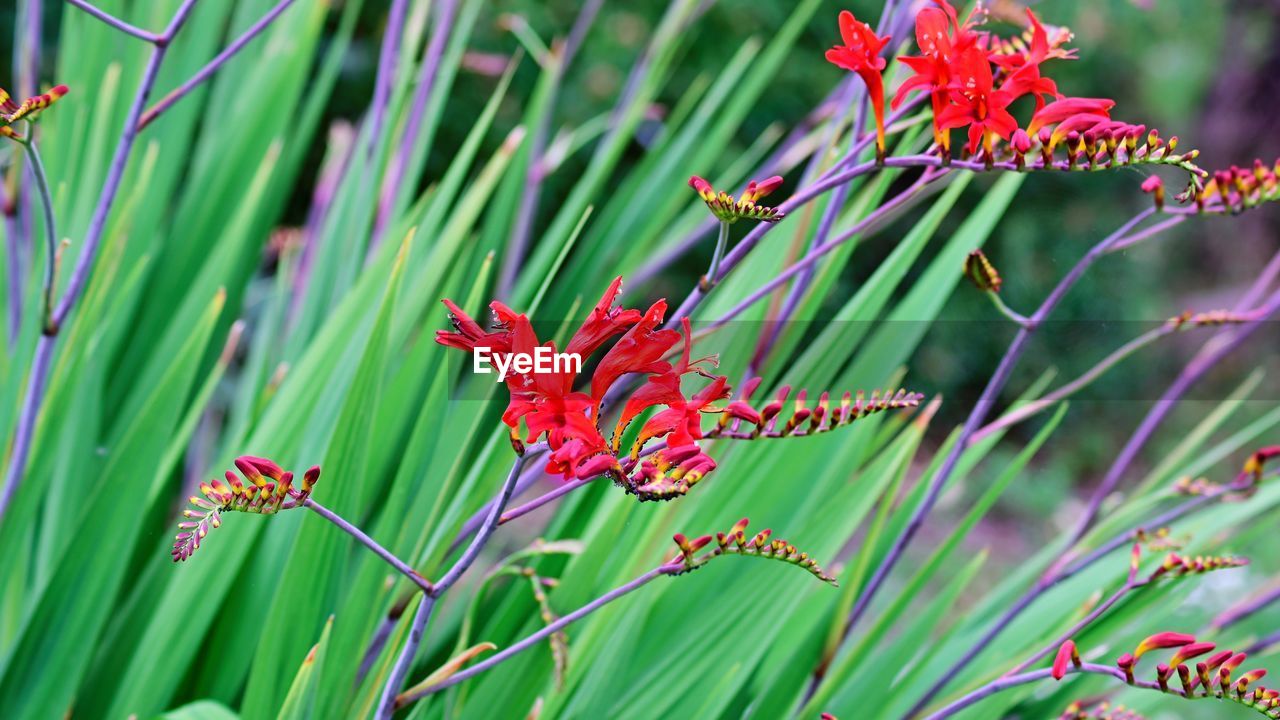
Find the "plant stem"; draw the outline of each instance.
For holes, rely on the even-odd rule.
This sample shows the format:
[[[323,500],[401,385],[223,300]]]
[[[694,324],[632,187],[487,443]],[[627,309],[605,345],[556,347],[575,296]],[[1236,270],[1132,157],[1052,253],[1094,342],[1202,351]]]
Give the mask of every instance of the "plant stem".
[[[556,102],[564,75],[595,20],[604,0],[585,0],[565,42],[553,46],[551,62],[555,63],[546,100],[547,110],[534,125],[530,140],[526,173],[512,233],[500,270],[496,298],[507,298],[513,290],[518,270],[524,258],[538,205],[539,193],[545,174],[542,163]]]
[[[1066,274],[1015,337],[970,413],[956,441],[927,486],[924,497],[916,508],[865,586],[846,621],[842,637],[847,638],[866,611],[879,590],[932,509],[955,470],[971,436],[990,412],[1037,327],[1051,314],[1068,292],[1092,265],[1111,245],[1152,214],[1155,209],[1149,208],[1138,214],[1096,245]],[[934,692],[927,692],[925,697],[933,697]]]
[[[1091,383],[1107,371],[1137,351],[1178,330],[1177,326],[1171,323],[1165,323],[1159,327],[1149,331],[1126,343],[1073,381],[1042,397],[1011,410],[984,426],[973,434],[969,441],[970,445],[976,444],[989,435],[1026,419],[1040,412],[1077,392]]]
[[[350,535],[393,567],[425,592],[430,592],[433,587],[432,583],[420,575],[412,568],[374,540],[360,529],[313,499],[309,498],[302,504]]]
[[[232,42],[222,51],[184,83],[172,91],[150,108],[144,112],[138,122],[138,130],[143,129],[173,105],[209,79],[226,63],[272,24],[296,0],[280,0],[280,2]]]
[[[379,140],[383,118],[387,110],[393,86],[401,39],[406,19],[407,0],[392,0],[387,23],[381,45],[373,98],[369,121],[369,146],[368,150],[371,156]]]
[[[436,598],[429,594],[424,594],[412,620],[408,637],[405,645],[395,664],[381,695],[377,715],[378,720],[390,719],[398,705],[398,692],[410,670],[435,604]]]
[[[1130,592],[1147,584],[1149,580],[1144,579],[1139,581],[1128,581],[1104,601],[1096,606],[1083,618],[1052,642],[1007,672],[1005,676],[1013,675],[1022,672],[1028,667],[1054,652],[1065,642],[1072,639],[1106,612]]]
[[[719,318],[707,325],[705,329],[709,330],[721,327],[767,296],[794,276],[809,267],[841,245],[868,232],[919,197],[920,193],[934,180],[944,175],[923,175],[912,185],[890,200],[875,209],[843,234],[810,250],[805,256],[754,291]]]
[[[120,188],[126,166],[137,137],[137,122],[157,79],[169,43],[185,23],[194,8],[196,0],[184,0],[153,49],[130,107],[105,180],[90,220],[78,259],[64,292],[56,306],[50,323],[37,342],[5,477],[3,490],[0,494],[0,521],[3,519],[25,473],[35,426],[47,384],[53,349],[59,330],[82,293],[95,260],[105,231],[107,218]]]
[[[1155,431],[1176,405],[1178,400],[1200,379],[1258,330],[1266,319],[1280,310],[1280,291],[1276,291],[1256,312],[1256,318],[1241,326],[1233,333],[1217,336],[1222,342],[1193,358],[1157,402],[1128,441],[1094,492],[1087,507],[1069,536],[1067,547],[1073,546],[1082,538],[1101,510],[1102,502],[1114,489]]]
[[[44,166],[35,143],[35,129],[33,123],[28,123],[28,138],[21,143],[24,147],[30,163],[36,187],[41,203],[45,228],[47,258],[44,276],[43,295],[43,326],[42,331],[46,334],[56,334],[57,330],[53,322],[54,297],[57,269],[58,239],[51,195]]]
[[[939,720],[950,717],[988,697],[1008,689],[1050,678],[1052,670],[1047,668],[1016,675],[1002,677],[977,689],[927,717],[926,720]],[[1124,683],[1125,679],[1123,671],[1116,667],[1087,663],[1083,663],[1081,667],[1068,666],[1066,674],[1086,673],[1111,676]],[[1165,692],[1155,682],[1135,680],[1133,686]],[[1181,689],[1171,686],[1166,693],[1186,698],[1185,693]]]
[[[65,0],[69,4],[78,8],[108,25],[126,34],[153,44],[161,43],[163,37],[147,30],[132,25],[96,7],[85,0]]]
[[[421,137],[422,127],[438,73],[441,58],[453,27],[457,4],[456,0],[446,0],[435,7],[439,14],[418,73],[412,104],[398,150],[391,154],[385,171],[373,234],[370,240],[370,251],[380,243],[386,225],[399,209],[403,175],[406,164],[413,153],[413,148],[431,140]]]
[[[673,574],[683,569],[683,564],[678,562],[660,566],[603,595],[481,662],[457,673],[445,680],[430,686],[412,689],[396,699],[397,707],[402,707],[425,696],[450,687],[483,672],[532,647],[571,624],[619,598],[641,587],[660,576]]]
[[[450,588],[474,562],[492,535],[513,492],[528,453],[517,457],[509,471],[498,497],[493,503],[485,520],[468,547],[450,569],[428,590],[422,604],[414,617],[409,636],[398,658],[393,671],[384,686],[376,717],[382,720],[391,717],[396,707],[396,698],[414,660],[435,600]]]
[[[985,293],[999,312],[1012,321],[1020,326],[1025,327],[1029,321],[1028,318],[1015,311],[1006,304],[999,294],[999,293],[993,290],[989,290]]]
[[[703,279],[702,287],[708,290],[714,286],[719,278],[720,267],[727,247],[730,228],[730,222],[721,220],[717,240],[709,268]]]

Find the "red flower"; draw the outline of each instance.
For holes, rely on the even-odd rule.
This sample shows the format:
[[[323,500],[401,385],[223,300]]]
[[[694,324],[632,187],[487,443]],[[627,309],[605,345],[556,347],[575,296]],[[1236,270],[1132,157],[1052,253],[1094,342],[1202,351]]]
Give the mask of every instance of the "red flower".
[[[992,149],[991,136],[996,135],[1007,141],[1017,128],[1017,122],[1006,109],[1014,98],[1008,91],[994,89],[992,71],[985,51],[975,47],[965,51],[952,67],[954,75],[951,86],[951,99],[953,103],[934,119],[941,132],[956,128],[968,127],[968,152],[974,154],[980,143],[989,153]]]
[[[691,330],[689,321],[686,317],[682,322],[685,343],[680,361],[664,373],[652,376],[630,399],[622,412],[614,438],[614,453],[618,449],[616,444],[626,426],[646,409],[663,404],[668,408],[656,414],[645,423],[633,447],[632,456],[637,456],[640,449],[650,439],[666,436],[669,449],[693,445],[703,437],[701,426],[701,413],[719,413],[722,409],[709,407],[712,403],[729,397],[730,391],[727,385],[727,377],[711,376],[712,383],[690,398],[686,398],[681,390],[681,378],[691,372],[701,372],[696,366],[711,359],[705,358],[691,362]]]
[[[659,300],[650,307],[636,324],[632,326],[604,356],[594,374],[591,383],[591,395],[597,404],[617,379],[628,373],[663,373],[670,369],[670,365],[662,359],[680,338],[680,334],[673,330],[657,329],[662,324],[667,302]]]
[[[831,47],[824,55],[828,61],[840,67],[857,73],[865,83],[875,118],[877,135],[877,148],[880,158],[885,154],[884,109],[884,91],[882,73],[887,63],[880,53],[890,40],[889,36],[879,37],[869,25],[856,19],[850,11],[842,11],[838,18],[840,32],[844,45]]]
[[[949,104],[955,61],[970,49],[982,45],[983,35],[973,31],[973,15],[963,25],[959,22],[956,10],[945,0],[936,0],[939,7],[923,9],[917,14],[915,24],[916,40],[923,55],[900,57],[901,62],[913,70],[915,74],[904,82],[895,94],[890,106],[896,109],[907,96],[916,91],[927,90],[931,93],[935,141],[944,152],[949,152],[949,136],[937,121]]]

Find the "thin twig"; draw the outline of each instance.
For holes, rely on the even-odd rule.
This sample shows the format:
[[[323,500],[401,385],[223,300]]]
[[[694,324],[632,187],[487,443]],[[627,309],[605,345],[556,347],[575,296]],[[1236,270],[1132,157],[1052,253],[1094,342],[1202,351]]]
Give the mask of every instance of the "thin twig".
[[[396,707],[396,698],[413,663],[435,600],[450,588],[472,565],[498,525],[501,515],[510,499],[526,459],[526,455],[520,455],[513,463],[497,499],[493,504],[484,523],[478,530],[471,543],[450,569],[427,592],[422,604],[415,615],[409,636],[383,689],[376,717],[382,720],[391,717]]]
[[[999,678],[968,694],[927,717],[926,720],[941,720],[952,716],[964,709],[990,696],[1008,689],[1050,678],[1052,670],[1048,668],[1022,674]],[[1116,667],[1087,663],[1083,663],[1081,667],[1069,666],[1064,670],[1066,674],[1086,673],[1111,676],[1124,683],[1125,679],[1123,671]],[[1187,697],[1182,690],[1172,686],[1166,691],[1155,682],[1135,680],[1132,685],[1183,697]]]
[[[360,529],[313,499],[309,498],[302,504],[353,537],[367,548],[372,551],[425,592],[430,592],[433,587],[432,583],[418,573],[410,566],[374,540]]]
[[[659,566],[601,596],[481,662],[457,673],[438,683],[406,692],[396,699],[396,707],[402,707],[423,697],[455,685],[481,673],[538,644],[555,633],[613,601],[641,587],[659,577],[677,573],[683,570],[683,564],[678,562]]]
[[[138,130],[140,131],[155,120],[170,107],[208,80],[226,63],[272,24],[295,0],[282,0],[189,79],[180,86],[172,91],[143,113],[138,122]]]
[[[1149,208],[1138,214],[1093,247],[1061,280],[1013,340],[969,415],[956,441],[929,483],[922,499],[861,592],[845,623],[842,638],[847,638],[862,616],[932,509],[955,470],[966,448],[967,440],[987,417],[1025,350],[1034,331],[1051,314],[1068,292],[1106,250],[1155,211]],[[925,697],[933,697],[933,693],[926,693]]]
[[[83,11],[119,31],[153,44],[160,44],[163,37],[152,32],[132,25],[96,7],[85,0],[66,0],[67,3]]]

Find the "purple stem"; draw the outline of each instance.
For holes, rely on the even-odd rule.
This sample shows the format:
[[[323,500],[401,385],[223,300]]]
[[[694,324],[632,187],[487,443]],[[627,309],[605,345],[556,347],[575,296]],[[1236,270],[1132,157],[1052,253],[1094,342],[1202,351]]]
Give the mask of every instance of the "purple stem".
[[[953,447],[932,479],[922,500],[861,593],[845,625],[843,634],[846,638],[861,617],[933,507],[965,451],[968,438],[974,433],[989,414],[1035,330],[1048,316],[1093,263],[1106,253],[1110,246],[1153,213],[1155,209],[1149,208],[1138,214],[1092,248],[1061,280],[1029,320],[1028,324],[1020,329],[969,415]]]
[[[3,214],[3,221],[6,240],[8,283],[9,339],[11,345],[16,342],[21,328],[24,293],[23,289],[25,274],[17,217],[16,199],[7,197],[4,192],[4,183],[0,183],[0,210]]]
[[[950,717],[990,696],[1008,689],[1050,678],[1053,670],[1046,668],[1031,672],[999,678],[977,689],[927,717],[926,720],[939,720]],[[1124,672],[1116,667],[1087,663],[1083,663],[1081,667],[1067,666],[1066,674],[1086,673],[1111,676],[1123,682],[1125,678]],[[1187,697],[1181,689],[1171,686],[1167,691],[1163,691],[1157,683],[1149,681],[1135,680],[1133,686],[1164,692],[1179,696]]]
[[[24,0],[22,14],[27,26],[21,42],[15,45],[15,67],[18,75],[17,88],[24,97],[34,96],[37,92],[40,60],[42,52],[43,26],[43,0]]]
[[[874,161],[857,164],[841,172],[829,173],[815,183],[800,191],[778,206],[781,212],[787,213],[830,190],[837,188],[862,175],[875,171],[881,167],[904,168],[914,167],[962,169],[983,172],[995,170],[1008,171],[1066,171],[1074,167],[1067,161],[1052,161],[1046,165],[1038,160],[1021,168],[1011,161],[994,162],[989,167],[985,162],[958,160],[953,160],[948,164],[939,156],[919,154],[907,156],[888,157],[881,166]],[[760,223],[751,231],[727,254],[717,278],[709,278],[713,285],[722,279],[754,248],[775,223]],[[689,315],[707,294],[700,287],[696,287],[669,319],[667,325],[672,328],[681,319]],[[1083,171],[1080,165],[1075,165],[1076,171]],[[856,147],[851,153],[858,152]],[[860,145],[869,141],[863,140]]]
[[[402,707],[423,697],[455,685],[485,671],[538,644],[555,633],[613,601],[639,588],[661,576],[676,573],[684,569],[683,563],[679,562],[660,566],[601,596],[481,662],[461,671],[438,683],[406,693],[398,699],[398,706]]]
[[[793,276],[812,266],[824,256],[846,242],[866,232],[917,197],[928,184],[943,175],[930,176],[926,174],[901,193],[877,208],[847,231],[836,238],[813,248],[802,258],[750,294],[722,316],[706,326],[707,330],[718,328],[727,323],[767,296]]]
[[[1106,612],[1130,592],[1147,584],[1149,580],[1145,579],[1137,582],[1127,582],[1103,602],[1098,605],[1083,618],[1051,643],[1046,646],[1007,672],[1006,676],[1020,673],[1028,667],[1054,652],[1065,642],[1072,639]],[[928,701],[923,698],[908,714],[916,714]]]
[[[783,326],[789,321],[812,282],[816,270],[810,265],[797,278],[774,321],[765,325],[767,336],[762,338],[750,363],[744,383],[760,371],[778,340]],[[840,164],[856,161],[858,155],[875,135],[863,135],[869,107],[865,84],[854,82],[856,76],[850,78],[851,85],[846,104],[858,109],[853,127],[851,148]],[[810,253],[826,241],[851,190],[851,185],[846,184],[834,191],[816,232],[810,242]],[[877,27],[877,34],[883,34],[885,28],[893,23],[897,7],[895,0],[886,0]]]
[[[6,474],[3,492],[0,496],[0,520],[4,517],[25,472],[35,425],[47,383],[53,347],[59,330],[80,296],[98,252],[109,214],[121,184],[126,166],[137,136],[137,123],[156,80],[169,43],[187,20],[197,0],[184,0],[153,50],[129,110],[105,180],[83,241],[83,246],[65,291],[55,309],[50,323],[38,340]]]
[[[429,42],[420,69],[409,116],[398,151],[392,154],[385,176],[370,250],[377,246],[393,211],[402,181],[406,163],[412,153],[412,149],[420,143],[422,127],[442,56],[452,29],[457,6],[456,0],[445,0],[439,7],[440,14]]]
[[[1082,538],[1096,518],[1106,497],[1112,493],[1141,450],[1191,386],[1259,329],[1263,321],[1280,309],[1280,290],[1257,310],[1258,318],[1241,327],[1233,334],[1217,336],[1229,338],[1206,352],[1202,352],[1189,363],[1156,403],[1126,444],[1091,497],[1086,510],[1069,536],[1068,547],[1073,546]]]
[[[404,25],[406,20],[407,0],[393,0],[380,52],[378,68],[370,118],[369,151],[371,156],[379,140],[379,136],[394,82],[395,67]]]
[[[1280,600],[1280,584],[1240,604],[1233,606],[1219,615],[1211,622],[1210,627],[1215,630],[1222,630],[1246,619],[1263,609]]]
[[[282,0],[238,37],[187,81],[164,97],[142,115],[138,123],[138,130],[143,129],[169,108],[210,78],[227,62],[272,24],[295,0]]]
[[[513,464],[504,483],[484,522],[463,554],[454,564],[428,591],[414,618],[409,637],[397,660],[392,673],[384,686],[377,714],[379,720],[390,718],[396,707],[396,697],[416,656],[425,626],[430,616],[434,602],[458,580],[474,562],[498,526],[501,515],[512,495],[528,454],[519,456]]]
[[[579,14],[565,42],[559,47],[552,50],[556,65],[548,94],[547,111],[535,127],[529,148],[526,177],[511,238],[501,269],[496,298],[507,298],[513,289],[520,264],[524,257],[530,236],[534,217],[537,209],[539,192],[545,173],[540,164],[546,145],[551,123],[551,118],[564,74],[594,21],[602,4],[602,0],[587,0]]]
[[[763,177],[784,172],[784,162],[797,145],[804,140],[815,125],[833,113],[832,108],[838,104],[839,86],[837,86],[802,122],[787,135],[766,161],[761,164],[753,176]],[[718,227],[719,221],[709,214],[697,227],[655,258],[628,275],[628,281],[642,287],[694,248],[702,244],[706,237]]]
[[[1036,584],[1000,617],[983,635],[922,697],[935,697],[957,673],[971,662],[1029,606],[1051,588],[1080,572],[1131,540],[1133,529],[1116,536],[1078,561],[1071,563],[1070,549],[1083,537],[1083,531],[1067,545],[1067,549]],[[1248,339],[1268,317],[1280,309],[1280,291],[1276,291],[1258,311],[1258,318],[1243,326],[1225,343],[1213,348],[1212,352],[1198,356],[1185,368],[1162,398],[1161,403],[1174,404],[1190,387],[1192,383]],[[1241,489],[1235,482],[1210,493],[1195,497],[1148,521],[1146,527],[1159,527],[1170,524],[1227,492]],[[1155,417],[1163,418],[1168,411],[1158,402],[1125,447],[1138,449],[1150,437],[1158,423],[1145,421]]]
[[[1111,252],[1118,252],[1124,250],[1180,224],[1190,216],[1184,215],[1176,215],[1153,225],[1124,239],[1113,246]]]
[[[430,592],[433,587],[432,583],[420,575],[411,567],[382,546],[361,530],[332,511],[312,499],[310,497],[302,504],[353,537],[367,548],[372,551],[425,592]]]
[[[575,490],[588,484],[602,475],[597,475],[578,479],[560,485],[554,489],[537,497],[530,501],[506,512],[501,516],[500,524],[504,524],[523,516]]]
[[[379,707],[375,720],[388,720],[393,716],[397,706],[399,689],[403,684],[411,668],[417,649],[421,643],[426,627],[436,603],[436,597],[425,593],[412,621],[404,650],[397,659],[379,702]]]
[[[57,272],[58,238],[52,197],[44,167],[35,142],[33,125],[29,124],[32,136],[22,143],[28,158],[37,193],[40,198],[46,239],[46,260],[43,287],[43,305],[41,321],[47,330],[51,327],[55,286]]]
[[[69,4],[85,12],[119,31],[150,43],[157,44],[162,43],[163,37],[154,33],[130,24],[96,7],[85,0],[64,0]]]
[[[811,282],[815,272],[812,263],[800,271],[773,323],[765,323],[764,333],[748,366],[744,383],[759,373],[781,333],[781,329],[794,313]],[[820,220],[819,225],[809,244],[808,255],[825,243],[851,190],[852,184],[846,184],[834,190]],[[846,105],[845,115],[856,103],[858,110],[857,118],[853,130],[854,146],[858,145],[857,139],[861,137],[866,114],[865,89],[863,85],[851,82],[842,103]],[[813,160],[816,164],[823,153],[815,153]],[[885,15],[890,11],[890,5],[885,6]],[[833,129],[840,123],[834,123]],[[886,20],[882,17],[881,24]]]

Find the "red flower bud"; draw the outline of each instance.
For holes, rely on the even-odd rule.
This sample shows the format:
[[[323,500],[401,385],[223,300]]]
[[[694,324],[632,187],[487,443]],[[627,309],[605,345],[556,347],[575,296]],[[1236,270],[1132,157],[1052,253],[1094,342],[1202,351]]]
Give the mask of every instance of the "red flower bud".
[[[1151,650],[1156,649],[1178,647],[1195,642],[1195,637],[1189,634],[1172,632],[1162,632],[1148,637],[1141,642],[1133,652],[1134,660],[1140,659],[1142,655]]]
[[[1052,666],[1051,675],[1056,680],[1060,680],[1065,676],[1069,662],[1078,668],[1082,665],[1081,660],[1075,644],[1073,640],[1066,640],[1059,648]]]

